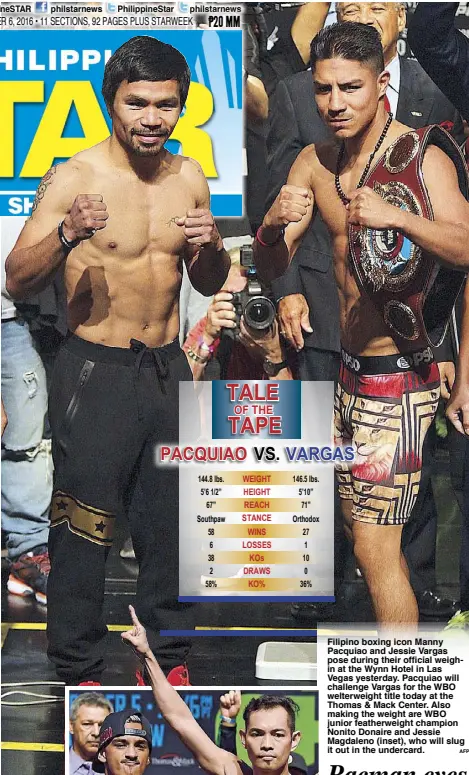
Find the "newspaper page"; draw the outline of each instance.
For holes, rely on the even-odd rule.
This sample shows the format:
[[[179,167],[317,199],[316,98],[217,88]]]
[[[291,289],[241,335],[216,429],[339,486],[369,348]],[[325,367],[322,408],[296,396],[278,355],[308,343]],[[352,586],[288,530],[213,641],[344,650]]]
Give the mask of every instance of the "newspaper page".
[[[468,775],[469,549],[469,332],[468,239],[469,3],[184,2],[73,0],[0,2],[0,251],[2,270],[2,765],[8,773],[63,775],[148,775],[184,771],[240,775]]]

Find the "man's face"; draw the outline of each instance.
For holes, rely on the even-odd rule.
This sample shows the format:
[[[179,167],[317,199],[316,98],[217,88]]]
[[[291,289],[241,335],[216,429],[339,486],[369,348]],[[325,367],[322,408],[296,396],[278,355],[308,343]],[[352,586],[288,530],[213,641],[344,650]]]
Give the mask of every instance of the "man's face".
[[[340,22],[357,22],[373,26],[380,35],[384,54],[385,62],[389,63],[397,53],[397,42],[400,32],[404,29],[406,21],[405,9],[398,3],[390,2],[361,2],[351,3],[343,2],[336,5],[337,17]]]
[[[250,713],[246,731],[240,730],[240,737],[255,771],[261,772],[278,771],[285,767],[291,752],[299,743],[300,733],[296,732],[292,735],[289,725],[289,718],[286,710],[282,706],[257,711]]]
[[[92,760],[95,756],[98,749],[100,729],[102,723],[110,711],[105,708],[88,705],[80,705],[77,714],[75,721],[70,721],[70,731],[73,736],[73,749],[83,760],[88,761]]]
[[[114,738],[105,748],[100,757],[104,759],[105,763],[105,771],[106,775],[142,775],[150,763],[149,750],[148,744],[145,739],[137,736],[129,735]],[[142,729],[141,725],[137,722],[133,723],[126,723],[127,728]]]
[[[179,86],[176,80],[168,81],[152,81],[122,82],[116,92],[111,112],[114,133],[126,149],[141,157],[152,157],[158,154],[176,126],[181,110]]]
[[[378,76],[373,68],[367,65],[356,61],[339,58],[317,61],[313,75],[316,103],[322,119],[338,138],[343,139],[356,137],[370,124],[376,114],[379,98],[384,94],[390,75],[385,71]]]

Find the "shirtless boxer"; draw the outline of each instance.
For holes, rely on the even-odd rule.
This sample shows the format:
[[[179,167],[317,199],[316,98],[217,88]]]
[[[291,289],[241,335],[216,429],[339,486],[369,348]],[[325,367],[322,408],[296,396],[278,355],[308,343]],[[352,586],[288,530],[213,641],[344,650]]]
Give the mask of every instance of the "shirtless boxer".
[[[394,229],[450,267],[465,271],[469,265],[469,206],[460,192],[454,164],[436,145],[428,146],[423,163],[423,173],[433,210],[434,222],[389,204],[370,188],[362,186],[366,171],[399,136],[408,132],[409,128],[389,118],[383,102],[390,75],[385,70],[378,31],[369,26],[351,22],[325,28],[311,44],[312,74],[319,113],[340,142],[306,147],[293,165],[287,182],[264,219],[256,245],[256,266],[267,278],[280,274],[297,248],[317,207],[332,234],[334,267],[339,294],[343,360],[335,404],[336,443],[354,441],[357,455],[351,471],[339,473],[340,494],[345,521],[354,544],[354,553],[369,589],[378,622],[418,622],[418,610],[400,547],[403,524],[408,520],[419,489],[422,441],[435,413],[439,395],[438,370],[424,341],[403,343],[384,322],[383,315],[357,284],[349,257],[348,227],[351,223],[376,229]],[[399,353],[410,353],[412,368],[399,366]],[[414,361],[415,349],[425,347]],[[421,358],[431,362],[413,366]]]
[[[251,700],[242,714],[247,728],[238,732],[253,768],[248,766],[235,755],[220,748],[212,741],[195,720],[188,706],[177,691],[170,686],[149,646],[145,630],[135,614],[133,607],[129,606],[134,628],[121,634],[124,642],[131,646],[144,665],[144,670],[149,677],[156,703],[163,717],[193,754],[201,768],[211,775],[265,775],[270,772],[274,775],[289,775],[289,756],[300,742],[301,734],[295,727],[296,715],[299,708],[290,698],[265,695]],[[101,735],[106,726],[104,722]]]
[[[124,43],[106,63],[102,92],[113,123],[111,137],[50,170],[40,184],[31,215],[7,261],[7,287],[13,298],[22,298],[45,287],[57,271],[64,269],[70,334],[58,357],[49,399],[55,471],[49,550],[52,564],[48,587],[48,649],[60,677],[69,682],[100,682],[106,628],[102,613],[106,557],[111,546],[116,513],[129,507],[137,479],[145,497],[145,509],[129,512],[131,534],[139,567],[137,610],[151,633],[161,628],[188,629],[184,606],[177,605],[178,489],[177,473],[154,469],[153,452],[156,442],[175,442],[178,434],[178,381],[191,379],[190,369],[178,343],[178,302],[183,260],[195,289],[210,296],[223,285],[230,263],[210,212],[208,186],[199,164],[163,149],[185,105],[191,74],[181,52],[149,36],[138,36]],[[164,669],[176,668],[175,680],[184,680],[182,666],[189,644],[181,639],[157,643]]]

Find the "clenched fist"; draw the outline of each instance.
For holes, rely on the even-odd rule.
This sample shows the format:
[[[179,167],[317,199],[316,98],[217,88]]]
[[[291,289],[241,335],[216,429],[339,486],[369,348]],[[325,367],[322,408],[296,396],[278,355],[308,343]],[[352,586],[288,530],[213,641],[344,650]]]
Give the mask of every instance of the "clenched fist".
[[[396,218],[401,210],[383,199],[377,192],[368,187],[363,187],[353,191],[350,197],[350,202],[347,206],[349,224],[369,227],[373,229],[397,228]]]
[[[80,194],[75,199],[69,213],[65,218],[63,224],[63,233],[67,240],[72,241],[77,239],[82,240],[91,238],[97,231],[105,228],[108,216],[106,205],[103,200],[103,196],[99,194]]]
[[[175,219],[175,223],[183,229],[184,237],[189,244],[202,246],[212,244],[216,245],[220,249],[223,247],[221,239],[215,224],[213,216],[210,211],[206,209],[195,209],[188,210],[186,215]]]
[[[222,716],[226,718],[235,719],[241,708],[241,692],[234,690],[232,690],[220,697],[220,712]]]
[[[264,227],[281,228],[293,222],[300,222],[307,213],[308,208],[312,202],[311,195],[308,189],[292,185],[284,185],[281,189],[275,201],[264,219]]]

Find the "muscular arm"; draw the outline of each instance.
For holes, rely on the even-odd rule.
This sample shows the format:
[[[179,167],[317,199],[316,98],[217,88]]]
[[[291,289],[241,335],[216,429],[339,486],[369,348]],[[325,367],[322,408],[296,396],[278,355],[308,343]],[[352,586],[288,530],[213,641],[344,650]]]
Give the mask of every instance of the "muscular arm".
[[[204,770],[212,775],[241,775],[241,771],[235,756],[218,748],[202,729],[193,717],[188,707],[177,692],[168,682],[149,646],[145,629],[139,621],[133,607],[129,606],[133,626],[132,630],[122,633],[122,640],[130,645],[145,667],[145,674],[149,677],[155,699],[164,718],[179,736],[183,742],[194,754],[199,764]]]
[[[241,707],[241,693],[236,690],[231,690],[220,697],[220,705],[219,709],[222,719],[220,725],[218,743],[222,749],[236,755],[236,719]]]
[[[200,216],[199,225],[195,225],[195,220],[187,217],[176,221],[184,228],[187,244],[184,253],[184,258],[190,281],[194,288],[205,296],[210,296],[216,293],[224,284],[231,264],[229,254],[225,251],[222,240],[214,223],[210,210],[210,194],[206,179],[199,165],[191,159],[191,165],[190,175],[195,187],[196,201],[196,212],[204,212],[206,216]]]
[[[57,270],[66,259],[68,252],[60,242],[57,230],[58,223],[64,218],[71,204],[66,185],[67,172],[61,168],[67,165],[60,165],[50,169],[39,184],[31,215],[21,231],[15,246],[6,260],[6,289],[13,299],[21,299],[44,289],[52,280]]]
[[[408,41],[418,61],[434,82],[461,113],[465,119],[469,121],[469,40],[455,27],[454,16],[459,4],[446,2],[419,2],[409,25],[408,34]]]
[[[151,682],[154,697],[163,716],[183,742],[192,752],[200,765],[204,770],[212,775],[241,775],[241,770],[234,755],[220,749],[205,733],[193,717],[188,707],[175,689],[170,685],[151,651],[145,660],[146,670]]]
[[[297,249],[312,220],[314,208],[314,197],[311,185],[311,176],[310,159],[313,152],[312,145],[302,151],[297,158],[290,171],[286,185],[282,189],[264,218],[260,231],[260,239],[266,244],[262,245],[258,238],[254,241],[255,258],[257,270],[265,282],[270,282],[283,274]]]
[[[15,246],[6,261],[6,287],[12,297],[18,299],[24,298],[45,288],[52,280],[59,267],[64,263],[70,251],[69,247],[63,245],[58,235],[58,224],[62,222],[62,233],[69,242],[80,241],[91,238],[97,230],[105,229],[108,216],[105,203],[101,194],[76,194],[80,187],[80,168],[74,160],[50,169],[39,185],[31,216],[24,226]]]
[[[445,154],[435,146],[430,146],[426,151],[423,163],[423,174],[433,211],[434,220],[429,220],[405,211],[386,202],[368,187],[358,189],[351,194],[351,200],[348,210],[350,223],[377,229],[389,228],[398,230],[423,249],[431,253],[444,265],[460,271],[469,271],[469,204],[460,193],[455,166]]]
[[[402,210],[397,211],[397,227],[411,240],[427,251],[431,252],[448,267],[465,271],[469,271],[469,204],[460,193],[455,166],[448,157],[437,147],[431,145],[426,151],[423,163],[423,174],[432,205],[434,220],[429,221]]]

